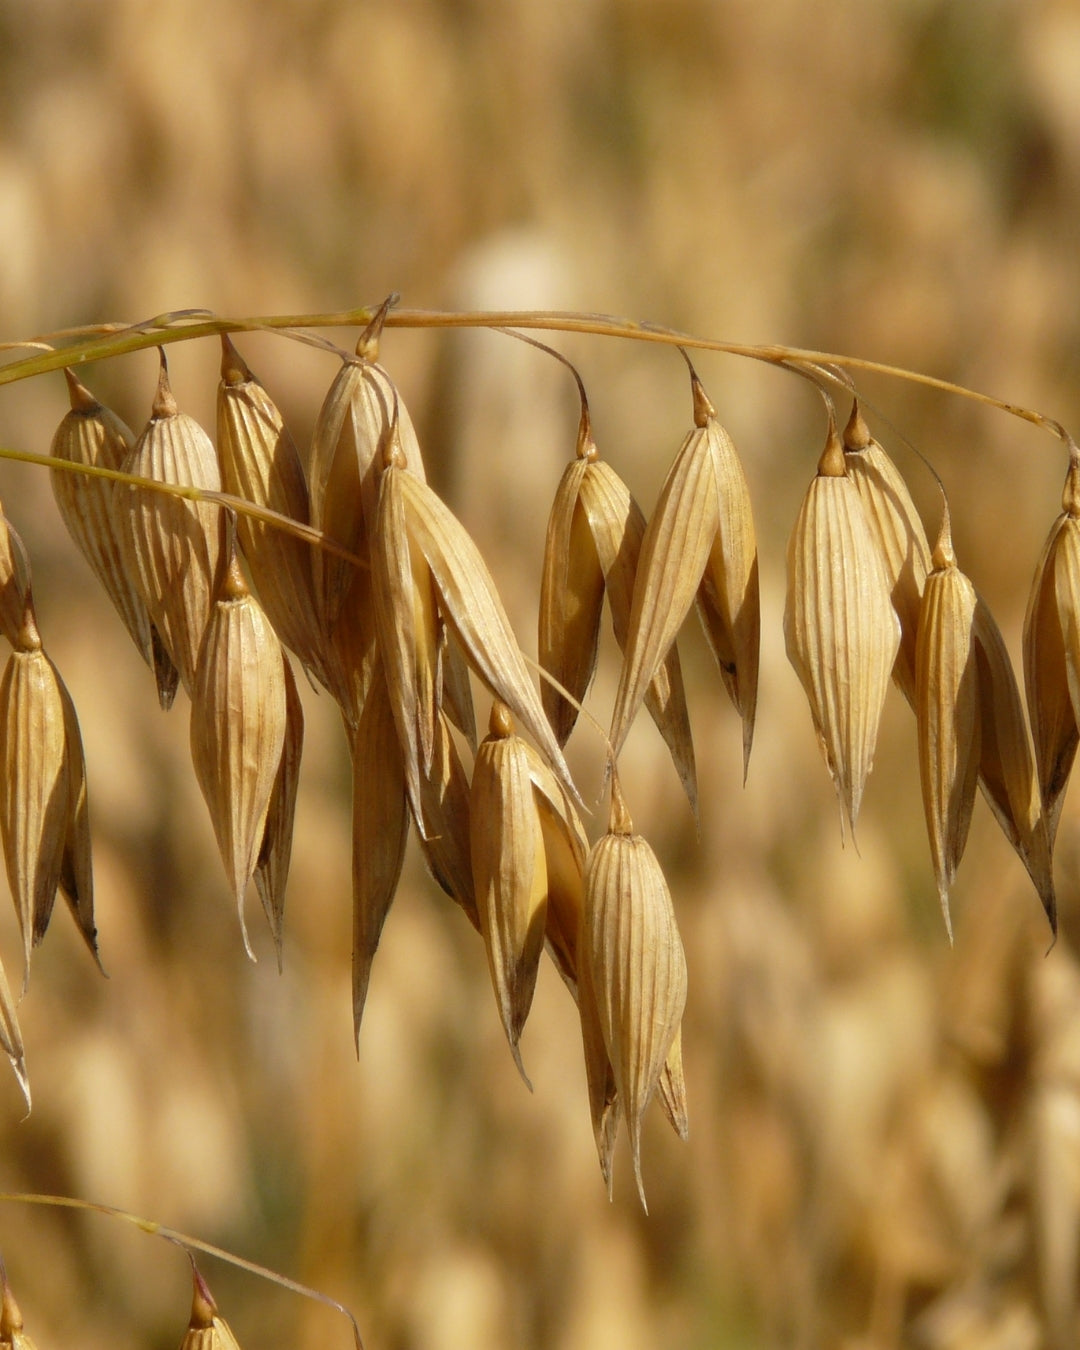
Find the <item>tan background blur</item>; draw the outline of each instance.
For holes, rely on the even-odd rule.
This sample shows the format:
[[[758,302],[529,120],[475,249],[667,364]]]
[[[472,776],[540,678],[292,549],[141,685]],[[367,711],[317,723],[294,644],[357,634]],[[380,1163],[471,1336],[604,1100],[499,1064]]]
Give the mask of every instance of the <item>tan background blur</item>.
[[[684,1035],[692,1136],[681,1146],[656,1111],[643,1142],[650,1217],[640,1214],[621,1143],[610,1205],[595,1162],[574,1009],[548,964],[522,1045],[536,1093],[525,1092],[506,1050],[479,943],[411,854],[375,967],[357,1064],[351,1047],[348,776],[344,741],[329,700],[306,696],[308,731],[281,977],[265,933],[248,963],[187,753],[187,702],[160,715],[149,678],[61,527],[40,471],[5,465],[0,496],[30,548],[42,633],[79,707],[89,766],[104,983],[59,911],[21,1008],[36,1109],[26,1121],[13,1079],[0,1080],[0,1185],[101,1199],[185,1228],[316,1285],[354,1307],[370,1350],[840,1347],[1022,1350],[1075,1345],[1080,1199],[1080,983],[1076,962],[1079,809],[1067,804],[1057,857],[1064,935],[1050,956],[1036,896],[981,803],[954,895],[957,947],[949,952],[936,906],[907,708],[892,694],[855,849],[841,847],[836,806],[781,639],[784,542],[822,442],[820,407],[799,380],[726,357],[702,357],[700,372],[747,465],[761,535],[764,639],[759,733],[746,790],[739,788],[739,730],[695,629],[683,637],[704,802],[700,842],[653,729],[634,731],[624,768],[630,807],[669,868],[692,980]],[[0,339],[198,305],[234,315],[350,308],[399,289],[406,305],[599,309],[732,339],[817,346],[931,370],[1080,425],[1080,12],[1071,0],[765,0],[293,0],[4,0],[0,5]],[[565,371],[506,338],[391,332],[382,354],[412,409],[436,480],[484,546],[530,651],[548,500],[573,446],[576,407]],[[895,381],[869,380],[865,392],[940,470],[952,495],[959,559],[995,609],[1015,656],[1031,572],[1058,505],[1064,462],[1054,443],[1020,423]],[[38,1346],[167,1350],[179,1342],[189,1296],[183,1258],[147,1237],[101,1219],[2,1207],[0,1245]],[[562,342],[587,381],[600,446],[649,508],[691,412],[681,362],[663,350],[576,337]],[[347,1346],[349,1330],[328,1312],[208,1262],[204,1269],[243,1346]],[[334,362],[277,339],[240,343],[304,443]],[[61,379],[0,391],[0,444],[43,451],[65,406]],[[136,428],[148,415],[155,365],[149,353],[86,371],[92,388]],[[212,343],[172,349],[180,404],[212,427],[217,354]],[[928,477],[886,422],[874,421],[934,527],[938,510]],[[582,729],[573,744],[586,793],[598,792],[598,742]],[[615,677],[608,649],[593,706],[606,721]],[[8,909],[0,949],[17,983],[19,937]]]

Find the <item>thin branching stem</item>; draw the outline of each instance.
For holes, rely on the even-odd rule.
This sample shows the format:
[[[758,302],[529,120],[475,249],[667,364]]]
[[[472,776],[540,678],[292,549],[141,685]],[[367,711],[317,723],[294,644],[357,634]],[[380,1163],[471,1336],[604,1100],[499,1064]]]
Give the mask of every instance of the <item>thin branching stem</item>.
[[[92,1212],[123,1221],[150,1235],[159,1237],[181,1248],[189,1255],[197,1251],[260,1278],[276,1284],[290,1292],[320,1303],[345,1317],[351,1325],[356,1350],[363,1350],[363,1343],[356,1317],[345,1305],[325,1294],[268,1268],[198,1238],[116,1207],[71,1197],[45,1194],[0,1192],[0,1201],[56,1208],[67,1208]]]
[[[657,325],[607,315],[561,311],[472,311],[452,312],[395,308],[385,315],[386,328],[518,328],[613,337],[720,352],[783,367],[796,363],[824,366],[896,378],[974,401],[1023,419],[1067,443],[1068,435],[1061,424],[1039,412],[944,379],[880,361],[775,344],[745,344],[696,336]],[[109,324],[67,330],[31,340],[36,343],[63,342],[64,346],[0,366],[0,386],[51,371],[166,344],[237,331],[280,330],[299,340],[311,342],[311,335],[292,330],[347,326],[367,326],[378,311],[377,305],[332,313],[284,315],[236,319],[215,316],[204,310],[188,310],[162,314],[127,328]]]

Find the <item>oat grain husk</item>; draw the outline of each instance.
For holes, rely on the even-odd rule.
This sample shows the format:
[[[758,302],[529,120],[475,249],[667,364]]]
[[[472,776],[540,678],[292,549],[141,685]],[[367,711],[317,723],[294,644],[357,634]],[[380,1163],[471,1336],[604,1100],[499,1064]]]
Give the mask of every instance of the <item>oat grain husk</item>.
[[[294,822],[304,737],[304,717],[295,677],[286,657],[283,662],[285,698],[285,732],[280,762],[267,811],[263,835],[253,877],[274,941],[279,971],[283,968],[283,931],[287,884],[291,861]]]
[[[219,847],[235,900],[247,953],[254,958],[244,918],[244,893],[259,861],[271,801],[278,778],[287,731],[287,708],[283,650],[272,626],[248,588],[234,555],[223,574],[205,631],[192,695],[191,748],[196,775],[209,809]]]
[[[625,1112],[639,1194],[645,1208],[640,1162],[641,1119],[656,1091],[684,1011],[687,988],[686,961],[667,884],[655,855],[643,837],[634,834],[616,776],[613,772],[611,813],[608,831],[590,852],[585,875],[585,906],[582,939],[596,995],[597,1010],[620,1101]]]
[[[194,1288],[192,1306],[188,1328],[178,1350],[240,1350],[239,1345],[227,1323],[221,1317],[216,1304],[204,1280],[192,1261]]]
[[[211,503],[183,500],[144,488],[124,487],[114,497],[117,531],[120,535],[125,567],[139,593],[164,648],[189,693],[193,690],[200,647],[210,609],[220,550],[221,508]],[[134,476],[215,491],[222,487],[214,444],[194,419],[179,411],[171,391],[164,355],[151,418],[122,467]]]
[[[22,539],[0,509],[0,633],[15,647],[23,645],[21,635],[26,621],[28,609],[32,612],[30,564]]]
[[[787,553],[787,596],[784,623],[787,652],[806,693],[817,737],[846,819],[854,830],[867,778],[871,769],[882,708],[900,639],[900,626],[891,602],[891,590],[876,538],[869,526],[861,498],[847,473],[843,449],[831,417],[826,446],[794,526]]]

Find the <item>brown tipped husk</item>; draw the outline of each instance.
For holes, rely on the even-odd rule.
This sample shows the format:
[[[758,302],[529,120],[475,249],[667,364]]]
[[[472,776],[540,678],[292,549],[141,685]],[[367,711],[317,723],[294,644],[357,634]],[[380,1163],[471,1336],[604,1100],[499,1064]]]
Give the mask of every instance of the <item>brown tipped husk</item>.
[[[952,936],[948,892],[965,847],[975,797],[980,755],[979,681],[974,636],[974,616],[978,598],[970,581],[957,568],[950,545],[939,545],[934,569],[926,579],[919,616],[915,669],[915,706],[917,718],[920,777],[934,869],[946,928]]]
[[[881,713],[900,638],[900,626],[892,606],[888,580],[858,492],[845,472],[844,455],[833,427],[818,472],[805,497],[790,540],[787,558],[787,598],[784,623],[787,652],[806,693],[815,730],[843,811],[854,830],[867,778],[871,769]]]
[[[221,1317],[216,1304],[204,1280],[192,1261],[194,1289],[188,1328],[178,1350],[241,1350],[227,1323]]]
[[[519,1039],[531,1006],[545,936],[548,882],[544,841],[539,822],[525,743],[514,734],[512,719],[504,705],[494,703],[489,734],[478,748],[470,791],[470,847],[477,907],[501,1020],[516,1064],[525,1082],[529,1084],[520,1056]]]
[[[539,603],[538,655],[540,663],[579,705],[584,699],[596,667],[605,577],[586,513],[580,501],[580,491],[590,460],[578,457],[567,466],[559,483],[548,520]],[[577,720],[578,710],[553,684],[541,681],[542,704],[560,747],[565,745]]]
[[[646,526],[645,517],[624,483],[605,460],[591,459],[580,488],[580,500],[587,516],[603,572],[614,634],[621,652],[626,652],[636,573]],[[695,817],[698,812],[696,770],[693,743],[677,646],[673,641],[644,695],[645,706],[665,741]]]
[[[592,848],[585,871],[584,960],[590,962],[600,1024],[613,1070],[617,1092],[626,1115],[636,1178],[643,1207],[645,1203],[640,1164],[640,1131],[642,1117],[654,1095],[682,1017],[687,993],[686,961],[668,888],[656,856],[644,838],[634,834],[620,794],[617,777],[612,778],[612,815],[607,834]]]
[[[285,742],[287,713],[283,650],[267,618],[246,587],[235,558],[225,572],[206,627],[192,695],[191,748],[196,775],[208,807],[236,905],[247,952],[253,956],[243,912],[245,889],[257,866]]]
[[[299,453],[276,405],[240,357],[229,338],[223,335],[222,375],[217,398],[218,453],[223,490],[259,506],[267,508],[302,524],[309,523],[309,497]],[[286,531],[241,513],[236,520],[237,537],[262,607],[283,642],[323,684],[332,688],[332,678],[327,668],[324,636],[316,620],[311,545]]]
[[[409,824],[408,800],[401,751],[390,699],[381,665],[377,664],[352,745],[353,790],[352,861],[353,915],[352,985],[354,1037],[359,1048],[359,1032],[369,984],[371,968],[384,923],[395,894],[402,869]]]
[[[295,678],[289,660],[283,659],[285,698],[285,732],[280,762],[268,808],[263,836],[253,878],[274,939],[279,971],[282,967],[283,930],[287,883],[291,860],[294,821],[304,736],[304,717]]]
[[[905,482],[881,445],[870,436],[856,401],[844,433],[845,465],[863,503],[871,529],[877,540],[891,587],[892,602],[901,626],[901,639],[893,671],[894,680],[910,704],[915,707],[915,654],[921,594],[931,565],[930,549],[923,525]]]
[[[212,600],[212,590],[219,560],[221,507],[209,502],[183,500],[148,489],[128,487],[120,489],[113,500],[127,571],[142,598],[163,645],[189,693],[194,687],[199,651]],[[221,484],[216,453],[210,439],[194,419],[178,411],[170,390],[163,358],[161,380],[153,414],[123,467],[134,476],[219,492]]]

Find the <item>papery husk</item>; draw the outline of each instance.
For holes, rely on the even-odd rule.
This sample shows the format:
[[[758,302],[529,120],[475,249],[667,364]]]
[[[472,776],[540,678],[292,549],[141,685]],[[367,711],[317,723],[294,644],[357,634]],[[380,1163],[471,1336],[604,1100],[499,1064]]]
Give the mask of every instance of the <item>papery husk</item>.
[[[122,486],[108,479],[57,469],[49,471],[53,493],[66,527],[105,590],[141,655],[153,671],[156,667],[150,616],[126,564],[115,503]],[[65,370],[71,406],[52,439],[51,456],[68,462],[115,470],[126,467],[135,437],[123,421],[101,403],[80,383],[71,370]],[[165,677],[159,691],[163,704],[170,702],[170,692],[175,693],[176,675],[170,681],[167,667],[161,672]]]
[[[192,1262],[194,1289],[192,1307],[187,1331],[178,1350],[240,1350],[239,1345],[227,1323],[221,1317],[216,1304],[204,1280]]]
[[[291,860],[294,823],[304,736],[304,716],[295,678],[288,658],[283,658],[285,700],[285,732],[280,762],[269,802],[262,839],[253,877],[273,938],[279,971],[283,960],[283,930],[287,883]]]
[[[620,650],[625,653],[638,563],[646,526],[644,515],[626,486],[607,462],[591,456],[580,489],[580,501],[586,513],[603,572],[614,634]],[[667,745],[695,818],[698,812],[695,756],[677,646],[674,641],[645,691],[644,704]]]
[[[411,809],[421,834],[425,833],[420,780],[430,775],[439,702],[439,623],[431,571],[419,548],[413,546],[402,484],[410,476],[407,470],[392,463],[384,470],[371,552],[376,631],[386,681],[398,731]]]
[[[1080,587],[1080,520],[1064,511],[1055,521],[1042,552],[1029,597],[1023,635],[1025,688],[1040,788],[1051,847],[1056,835],[1065,793],[1080,737],[1073,695],[1074,673],[1080,653],[1080,638],[1076,618]],[[1066,647],[1066,632],[1077,651],[1070,656]]]
[[[681,1024],[677,1029],[658,1081],[657,1096],[666,1117],[681,1140],[686,1141],[689,1136],[688,1114],[682,1054]]]
[[[382,464],[392,431],[398,439],[407,469],[423,479],[424,468],[417,438],[406,408],[387,372],[376,362],[378,343],[387,308],[384,304],[358,342],[356,357],[347,361],[336,376],[318,414],[312,438],[308,466],[311,524],[360,558],[367,557],[368,540],[375,527]],[[317,610],[325,630],[333,626],[351,584],[354,569],[344,560],[325,552],[312,561]]]
[[[471,862],[470,783],[444,714],[440,712],[437,717],[431,771],[421,777],[420,790],[422,818],[413,815],[424,860],[435,881],[463,910],[472,925],[481,932]]]
[[[194,686],[200,647],[211,604],[220,551],[221,507],[207,501],[187,501],[145,488],[121,487],[114,498],[118,534],[121,538],[125,569],[136,587],[164,648],[190,694]],[[213,491],[222,489],[217,458],[212,442],[194,419],[178,410],[169,385],[167,367],[162,354],[159,384],[151,418],[122,467],[133,476]]]
[[[95,961],[104,974],[99,951],[95,913],[91,841],[85,759],[81,734],[76,709],[62,678],[55,672],[64,715],[65,755],[68,782],[67,793],[67,826],[59,876],[59,886],[78,927]]]
[[[358,569],[352,585],[329,635],[324,639],[326,664],[331,674],[332,689],[347,727],[353,732],[358,724],[367,695],[379,665],[374,587],[371,570]]]
[[[409,543],[426,561],[438,599],[438,611],[455,635],[474,673],[494,696],[502,701],[542,752],[577,805],[582,804],[518,646],[498,592],[477,547],[459,521],[427,484],[407,471],[390,466],[383,477],[395,477],[399,485]]]
[[[692,377],[696,416],[707,431],[719,502],[718,528],[696,597],[697,610],[729,696],[743,722],[743,773],[745,781],[753,739],[757,707],[760,639],[760,595],[756,536],[748,485],[734,444],[715,416],[715,412],[696,376]]]
[[[246,950],[254,960],[243,911],[245,889],[257,866],[285,742],[287,712],[283,649],[269,621],[247,587],[234,555],[225,571],[206,627],[192,695],[191,748],[195,772],[208,807],[237,908]]]
[[[577,989],[590,1113],[602,1176],[610,1199],[613,1192],[613,1156],[622,1104],[618,1095],[615,1077],[606,1044],[592,974],[592,968],[587,952],[583,952],[578,969]]]
[[[846,474],[845,456],[831,420],[826,447],[799,513],[787,550],[787,600],[784,619],[787,652],[806,693],[815,730],[844,814],[854,830],[868,774],[871,770],[881,712],[900,639],[900,626],[891,602],[890,587],[876,538],[870,528],[858,491]]]
[[[934,556],[934,570],[926,577],[918,621],[915,698],[920,776],[933,864],[944,919],[951,942],[952,932],[948,893],[966,844],[978,778],[981,742],[978,669],[974,635],[974,616],[978,601],[973,585],[956,566],[946,516]]]
[[[474,756],[477,748],[477,731],[468,661],[453,630],[442,621],[440,616],[439,633],[439,689],[441,693],[441,706],[452,723],[462,734]]]
[[[898,469],[879,443],[872,438],[855,399],[843,437],[847,473],[862,500],[870,527],[876,537],[891,587],[892,602],[900,623],[901,637],[892,677],[909,703],[915,708],[915,654],[921,594],[931,565],[930,546],[919,514]]]
[[[31,951],[43,938],[51,916],[59,883],[71,816],[70,795],[72,776],[68,757],[65,706],[56,669],[40,647],[35,650],[11,652],[0,683],[0,828],[8,879],[23,939],[24,969],[23,993],[28,983]]]
[[[1048,824],[1043,809],[1018,687],[1003,638],[986,604],[979,598],[974,617],[974,635],[977,646],[979,682],[981,743],[979,785],[1004,833],[1025,866],[1037,890],[1054,934],[1057,927],[1057,912]]]
[[[265,507],[302,524],[309,524],[308,490],[299,453],[277,407],[226,335],[222,335],[223,355],[217,401],[218,454],[223,490],[255,505]],[[316,619],[311,544],[269,523],[240,513],[236,521],[237,537],[261,605],[283,644],[291,650],[322,684],[338,695],[325,650],[325,637]]]
[[[668,887],[655,855],[645,839],[635,834],[613,772],[611,813],[608,832],[591,850],[585,873],[585,907],[582,937],[584,960],[590,962],[599,1020],[613,1071],[617,1092],[626,1116],[636,1179],[642,1204],[646,1208],[640,1163],[640,1123],[656,1089],[684,1012],[687,988],[686,962]]]
[[[21,538],[0,509],[0,631],[13,647],[19,647],[28,606],[32,609],[30,563]]]
[[[559,745],[566,746],[596,668],[604,589],[604,575],[586,512],[580,501],[580,488],[590,461],[579,452],[578,457],[567,466],[559,483],[548,519],[539,602],[538,655],[540,663],[577,703],[570,701],[554,684],[541,680],[541,702]]]
[[[359,1031],[368,990],[371,968],[383,927],[400,879],[408,835],[409,815],[403,763],[395,721],[381,664],[377,664],[352,745],[352,871],[353,907],[352,990],[354,1037],[359,1051]]]
[[[519,1073],[532,1090],[520,1056],[519,1040],[531,1005],[545,937],[548,881],[543,837],[538,818],[525,743],[515,733],[511,716],[503,704],[494,701],[488,735],[479,746],[473,770],[470,794],[471,857],[477,906],[492,981],[503,1026]]]

